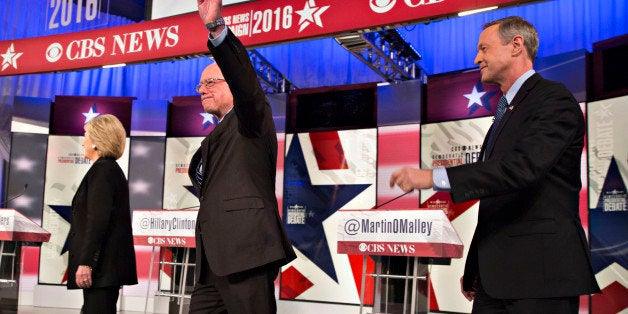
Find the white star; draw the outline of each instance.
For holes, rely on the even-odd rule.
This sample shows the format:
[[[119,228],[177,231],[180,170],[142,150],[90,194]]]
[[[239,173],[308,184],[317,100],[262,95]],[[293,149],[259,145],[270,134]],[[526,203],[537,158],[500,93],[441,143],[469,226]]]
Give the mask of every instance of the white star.
[[[148,194],[150,188],[152,184],[143,180],[139,179],[131,182],[129,182],[130,192],[134,194]]]
[[[34,204],[32,203],[36,200],[34,198],[27,195],[21,195],[13,200],[12,203],[13,207],[29,208]]]
[[[13,68],[17,69],[17,59],[23,54],[22,52],[16,53],[15,54],[14,48],[14,44],[12,43],[5,54],[0,54],[0,57],[1,55],[3,59],[2,66],[2,70],[0,71],[3,71],[8,67],[11,65]]]
[[[300,15],[299,25],[300,25],[305,21],[307,21],[314,22],[313,15],[313,13],[317,10],[314,8],[310,7],[310,3],[306,1],[304,8],[301,10],[297,10],[296,13]]]
[[[85,124],[91,120],[92,119],[100,115],[99,113],[95,111],[96,107],[94,104],[87,113],[82,113],[86,118],[84,124]]]
[[[299,32],[300,32],[312,23],[314,23],[320,27],[324,27],[322,21],[320,17],[330,6],[316,7],[314,0],[307,0],[302,10],[297,10],[296,13],[300,15],[299,23],[300,27]]]
[[[133,147],[133,155],[136,157],[148,157],[150,152],[150,147],[146,146],[148,145],[140,144],[138,144]]]
[[[201,113],[199,114],[203,117],[203,121],[202,124],[205,125],[205,123],[209,122],[211,124],[215,124],[215,120],[213,115],[208,113]]]
[[[36,165],[34,161],[28,158],[24,157],[19,157],[21,158],[13,159],[12,163],[18,171],[25,171],[29,172],[33,171],[33,166]]]
[[[468,108],[469,108],[474,104],[478,104],[479,106],[483,106],[482,105],[481,97],[487,92],[478,92],[476,86],[474,86],[471,94],[466,94],[463,96],[469,99],[469,101],[467,107]]]
[[[323,27],[322,21],[320,17],[322,14],[322,13],[326,11],[330,6],[326,6],[321,8],[316,12],[315,11],[314,17],[316,25],[320,27]]]

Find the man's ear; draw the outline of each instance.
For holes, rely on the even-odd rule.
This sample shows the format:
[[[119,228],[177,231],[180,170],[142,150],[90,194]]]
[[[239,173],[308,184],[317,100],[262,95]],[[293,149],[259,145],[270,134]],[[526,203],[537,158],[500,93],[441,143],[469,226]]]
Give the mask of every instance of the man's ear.
[[[522,36],[520,35],[515,35],[511,41],[513,47],[512,54],[513,56],[517,56],[525,52],[524,40]]]

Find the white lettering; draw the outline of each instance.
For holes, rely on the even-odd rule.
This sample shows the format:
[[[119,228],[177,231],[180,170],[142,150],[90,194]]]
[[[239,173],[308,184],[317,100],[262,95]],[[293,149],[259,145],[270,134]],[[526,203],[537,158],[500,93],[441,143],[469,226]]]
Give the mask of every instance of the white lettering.
[[[78,52],[74,53],[73,52],[75,44],[78,49],[80,46],[80,42],[78,41],[72,41],[68,46],[67,50],[66,51],[66,56],[68,60],[74,60],[79,58],[79,54]]]
[[[112,48],[111,56],[112,55],[116,55],[116,48],[117,46],[119,50],[123,55],[126,49],[126,38],[128,34],[124,34],[124,39],[121,38],[120,35],[116,35],[118,34],[114,35],[114,45]]]
[[[417,3],[413,3],[413,0],[404,0],[405,4],[410,7],[417,7],[422,5],[426,5],[442,2],[445,0],[419,0],[415,2]]]
[[[386,244],[388,251],[393,253],[400,254],[410,254],[415,252],[415,248],[414,245],[400,244]]]
[[[168,39],[165,44],[166,47],[173,47],[177,45],[179,40],[178,31],[179,27],[180,26],[177,25],[173,26],[169,26],[166,35]]]
[[[385,248],[383,244],[366,244],[366,251],[372,253],[378,253],[385,252]]]
[[[167,241],[169,245],[180,246],[184,245],[186,244],[186,240],[182,238],[166,238]]]
[[[162,39],[166,30],[165,26],[164,28],[147,30],[145,31],[146,35],[146,39],[148,46],[149,51],[152,51],[154,45],[156,46],[156,50],[160,48]]]
[[[249,24],[238,24],[236,25],[230,26],[230,28],[235,35],[239,37],[240,36],[244,36],[249,34]]]
[[[142,51],[142,45],[140,41],[143,37],[143,33],[141,32],[132,32],[130,37],[130,45],[128,50],[127,53],[131,53],[140,52]]]

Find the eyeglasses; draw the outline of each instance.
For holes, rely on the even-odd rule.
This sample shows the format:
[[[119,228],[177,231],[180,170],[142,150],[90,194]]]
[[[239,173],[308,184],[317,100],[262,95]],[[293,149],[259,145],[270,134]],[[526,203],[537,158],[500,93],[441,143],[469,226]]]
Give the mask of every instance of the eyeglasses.
[[[205,80],[196,85],[195,89],[197,93],[200,93],[200,90],[201,86],[205,87],[206,89],[210,88],[216,84],[217,83],[226,80],[223,78],[209,78]]]

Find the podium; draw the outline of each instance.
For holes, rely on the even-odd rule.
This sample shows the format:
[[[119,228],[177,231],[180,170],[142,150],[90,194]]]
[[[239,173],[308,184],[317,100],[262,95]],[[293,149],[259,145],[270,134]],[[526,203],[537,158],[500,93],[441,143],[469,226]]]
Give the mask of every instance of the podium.
[[[420,266],[419,259],[424,257],[439,258],[461,258],[463,254],[463,246],[461,241],[446,215],[442,210],[428,209],[414,209],[412,210],[347,210],[338,212],[337,249],[338,254],[355,254],[364,256],[361,282],[360,305],[360,314],[363,310],[366,275],[367,256],[384,257],[404,256],[413,260],[412,275],[407,272],[401,275],[393,274],[384,274],[380,263],[373,274],[368,274],[375,278],[375,296],[374,313],[388,313],[388,310],[383,311],[381,302],[382,294],[382,280],[404,280],[405,284],[403,296],[403,313],[427,313],[429,309],[429,284],[427,268],[423,267],[421,275],[419,272]],[[419,279],[425,282],[427,296],[421,309],[417,304],[418,297],[417,293]],[[408,290],[408,280],[412,281]],[[388,298],[383,301],[387,302]]]
[[[172,284],[169,292],[165,292],[158,288],[157,296],[163,296],[177,299],[177,309],[170,308],[169,312],[184,313],[185,300],[190,298],[190,294],[186,293],[187,281],[190,266],[194,267],[194,261],[190,261],[190,256],[195,246],[195,229],[198,210],[171,210],[159,209],[157,210],[134,210],[132,221],[134,244],[152,246],[145,306],[145,312],[147,311],[155,252],[155,247],[179,248],[183,258],[179,262],[174,255],[172,261],[160,259],[159,264],[159,274],[165,268],[172,268]],[[178,285],[175,279],[178,278]]]
[[[0,313],[17,313],[17,309],[19,298],[19,281],[21,265],[21,247],[23,243],[39,243],[49,241],[51,234],[34,222],[14,209],[0,208]]]

